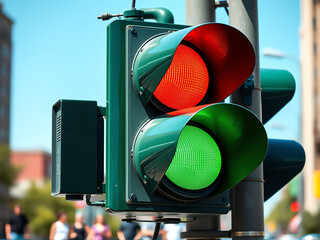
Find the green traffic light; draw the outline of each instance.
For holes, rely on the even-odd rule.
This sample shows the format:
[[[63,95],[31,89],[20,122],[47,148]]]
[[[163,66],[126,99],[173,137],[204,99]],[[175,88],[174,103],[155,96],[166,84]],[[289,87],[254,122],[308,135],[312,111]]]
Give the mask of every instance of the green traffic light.
[[[221,154],[218,146],[212,137],[205,131],[200,128],[190,125],[186,125],[183,129],[178,140],[176,152],[172,161],[168,169],[165,174],[169,180],[170,180],[179,187],[190,190],[199,190],[210,186],[217,178],[221,169]]]
[[[187,114],[176,112],[149,121],[140,131],[135,140],[133,150],[133,162],[135,169],[141,180],[146,182],[145,187],[152,194],[157,188],[163,195],[182,201],[193,201],[208,195],[217,196],[237,184],[261,163],[265,156],[267,148],[267,136],[264,128],[259,119],[248,110],[238,105],[225,103],[219,103],[206,106],[190,108]],[[190,173],[203,164],[211,164],[206,174]],[[217,159],[217,151],[221,156],[221,170],[218,171],[208,159]],[[210,180],[204,180],[213,169],[219,173],[219,182],[211,176]],[[192,143],[207,154],[202,156],[196,151],[191,151]],[[196,165],[187,173],[187,165]],[[216,141],[213,148],[207,145],[213,145],[212,141]],[[252,146],[249,150],[244,145]],[[189,134],[189,126],[192,130]],[[209,137],[204,139],[203,135]],[[203,163],[204,159],[208,162]],[[178,113],[182,115],[173,115]],[[200,131],[192,131],[195,129]]]

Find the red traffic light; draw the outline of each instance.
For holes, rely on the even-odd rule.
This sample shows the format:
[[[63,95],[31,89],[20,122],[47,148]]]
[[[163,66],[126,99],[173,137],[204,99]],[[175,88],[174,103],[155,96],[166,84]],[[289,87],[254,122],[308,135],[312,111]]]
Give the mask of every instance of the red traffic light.
[[[295,213],[299,211],[300,205],[298,201],[295,201],[291,203],[290,207],[291,211]]]
[[[207,104],[221,102],[244,83],[252,73],[255,65],[255,54],[252,46],[249,40],[238,30],[230,26],[216,23],[208,23],[201,25],[187,28],[180,30],[157,35],[153,38],[149,38],[142,44],[135,57],[132,66],[132,76],[136,89],[144,105],[150,101],[161,110],[166,113],[176,110]]]
[[[183,44],[179,44],[177,48],[171,64],[166,73],[157,87],[154,93],[155,98],[167,107],[176,110],[195,106],[203,100],[207,92],[209,85],[209,73],[205,61],[197,51],[193,48]]]

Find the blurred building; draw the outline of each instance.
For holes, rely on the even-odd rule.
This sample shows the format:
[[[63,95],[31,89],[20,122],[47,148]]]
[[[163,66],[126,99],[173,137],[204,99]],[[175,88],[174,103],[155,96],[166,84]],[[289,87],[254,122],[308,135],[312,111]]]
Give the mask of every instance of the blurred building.
[[[11,71],[11,30],[12,22],[2,11],[2,6],[0,3],[0,143],[9,144],[10,118],[10,93]]]
[[[306,164],[303,172],[304,178],[304,201],[303,205],[304,209],[312,213],[316,213],[319,208],[319,199],[315,196],[314,187],[316,187],[314,180],[314,176],[315,170],[320,170],[320,0],[312,0],[307,1],[301,0],[301,63],[302,85],[302,141],[306,154]]]
[[[13,22],[3,13],[2,9],[2,5],[0,3],[0,144],[9,145],[10,119],[10,92],[11,70],[11,29]],[[8,189],[5,185],[0,182],[0,194],[1,198],[0,205],[0,238],[4,238],[4,223],[8,215]]]
[[[14,198],[20,198],[24,196],[26,192],[30,187],[32,183],[39,185],[43,185],[46,179],[50,178],[51,174],[51,155],[43,151],[13,151],[11,154],[10,161],[12,165],[16,167],[20,170],[15,182],[14,186],[10,190],[10,196]]]

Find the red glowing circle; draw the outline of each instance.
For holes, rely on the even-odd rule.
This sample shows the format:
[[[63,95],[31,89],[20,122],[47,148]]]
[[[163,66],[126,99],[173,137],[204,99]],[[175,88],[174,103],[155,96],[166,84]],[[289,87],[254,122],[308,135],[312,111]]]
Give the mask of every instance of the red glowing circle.
[[[299,206],[300,208],[299,203],[298,201],[295,201],[291,203],[290,207],[291,211],[295,213],[299,211]]]
[[[170,66],[154,92],[154,97],[167,107],[176,110],[195,106],[200,103],[205,96],[207,92],[209,84],[209,75],[207,67],[203,59],[195,50],[188,46],[180,44],[177,48]]]

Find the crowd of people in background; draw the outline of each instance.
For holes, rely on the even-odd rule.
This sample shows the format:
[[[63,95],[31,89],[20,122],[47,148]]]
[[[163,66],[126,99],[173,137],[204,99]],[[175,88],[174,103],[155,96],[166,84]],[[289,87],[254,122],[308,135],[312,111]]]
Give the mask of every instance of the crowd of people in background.
[[[90,227],[84,223],[82,214],[78,213],[75,216],[75,222],[70,226],[67,221],[67,215],[64,211],[57,214],[57,220],[52,224],[49,235],[49,239],[56,240],[75,239],[79,240],[84,239],[96,240],[113,239],[117,238],[121,240],[134,240],[138,239],[147,240],[151,240],[153,236],[155,228],[155,222],[152,221],[148,222],[144,222],[140,224],[136,222],[122,222],[117,232],[117,236],[112,236],[111,227],[107,224],[106,224],[104,216],[100,214],[96,216],[94,224]],[[22,209],[20,205],[16,205],[14,208],[14,213],[10,217],[8,222],[5,227],[7,239],[18,240],[29,239],[30,235],[28,221],[27,217],[22,213]],[[158,240],[175,240],[180,239],[180,232],[184,230],[184,224],[166,224],[160,228]],[[151,219],[155,221],[155,218]]]

